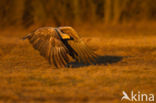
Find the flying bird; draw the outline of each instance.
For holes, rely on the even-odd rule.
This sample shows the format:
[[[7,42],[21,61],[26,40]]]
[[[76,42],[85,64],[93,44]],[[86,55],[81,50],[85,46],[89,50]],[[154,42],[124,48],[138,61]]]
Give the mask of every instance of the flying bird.
[[[94,62],[97,55],[84,43],[78,34],[72,27],[66,26],[64,27],[60,27],[56,28],[50,27],[42,27],[40,28],[35,30],[27,35],[23,37],[23,40],[28,39],[35,49],[36,49],[40,52],[40,56],[41,55],[47,59],[51,65],[58,68],[67,66],[67,64],[71,62],[71,58],[75,60],[76,61],[86,63],[92,63]]]

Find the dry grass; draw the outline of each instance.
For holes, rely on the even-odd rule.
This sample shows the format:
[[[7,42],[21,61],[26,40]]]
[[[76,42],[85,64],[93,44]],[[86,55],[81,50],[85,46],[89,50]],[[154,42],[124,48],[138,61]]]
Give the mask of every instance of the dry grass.
[[[138,90],[144,93],[156,93],[156,69],[155,71],[156,63],[156,35],[130,36],[120,36],[114,37],[112,36],[88,37],[83,38],[100,56],[97,60],[97,65],[73,64],[73,68],[67,68],[53,69],[47,62],[44,58],[40,56],[38,52],[34,50],[30,44],[26,41],[20,40],[21,35],[24,35],[24,32],[19,32],[22,34],[20,35],[15,32],[14,36],[9,36],[9,32],[1,32],[0,37],[0,103],[7,102],[44,102],[48,103],[55,102],[62,103],[66,102],[69,103],[78,102],[76,103],[82,102],[93,103],[98,102],[115,103],[119,103],[122,96],[123,89],[129,93],[131,90],[138,91]]]

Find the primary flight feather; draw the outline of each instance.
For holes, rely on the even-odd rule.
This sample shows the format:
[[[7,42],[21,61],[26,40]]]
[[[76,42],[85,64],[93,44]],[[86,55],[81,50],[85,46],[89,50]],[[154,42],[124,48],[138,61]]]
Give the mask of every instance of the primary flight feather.
[[[70,59],[72,58],[77,61],[87,63],[92,63],[96,57],[96,55],[82,40],[79,36],[77,32],[71,27],[67,27],[67,26],[65,27],[60,27],[56,28],[50,27],[43,27],[38,29],[23,37],[24,41],[26,39],[28,39],[35,49],[39,50],[40,54],[46,58],[49,62],[49,63],[55,67],[64,67],[71,61]]]

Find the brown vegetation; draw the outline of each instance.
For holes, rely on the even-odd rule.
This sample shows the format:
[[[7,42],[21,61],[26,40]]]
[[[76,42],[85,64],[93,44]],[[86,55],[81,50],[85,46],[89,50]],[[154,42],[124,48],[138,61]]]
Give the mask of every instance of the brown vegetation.
[[[23,34],[25,33],[19,32],[12,37],[7,37],[8,33],[6,32],[1,33],[0,40],[0,83],[1,81],[0,90],[0,101],[3,102],[59,102],[57,103],[64,102],[68,103],[79,102],[83,102],[96,103],[94,102],[116,103],[120,102],[122,95],[123,90],[129,92],[133,90],[137,92],[139,90],[144,93],[156,93],[155,86],[156,88],[156,73],[155,69],[156,65],[156,42],[155,38],[156,31],[150,31],[151,33],[150,37],[148,32],[141,32],[142,30],[138,32],[130,30],[131,32],[125,34],[121,34],[125,31],[119,32],[116,37],[112,36],[111,32],[92,33],[98,35],[82,38],[87,42],[89,46],[95,50],[97,54],[101,55],[97,60],[97,65],[87,65],[83,64],[73,63],[73,68],[65,68],[53,69],[44,58],[40,56],[39,52],[33,49],[29,42],[20,40],[21,35],[19,33]],[[111,33],[105,36],[100,36],[104,33]],[[91,32],[87,33],[85,29],[85,34],[89,36]],[[128,34],[130,36],[125,36]]]
[[[41,26],[46,25],[58,26],[63,25],[75,25],[87,23],[91,24],[94,23],[96,24],[100,22],[108,24],[114,24],[128,22],[134,21],[155,20],[156,16],[156,5],[155,7],[156,1],[154,0],[30,0],[32,1],[26,0],[1,0],[0,5],[0,21],[1,19],[0,26],[2,27],[20,25],[18,26],[29,27],[35,25]]]

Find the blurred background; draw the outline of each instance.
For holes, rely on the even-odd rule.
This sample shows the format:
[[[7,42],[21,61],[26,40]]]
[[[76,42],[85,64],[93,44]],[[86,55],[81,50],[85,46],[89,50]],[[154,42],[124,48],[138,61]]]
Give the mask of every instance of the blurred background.
[[[152,23],[156,20],[156,0],[0,0],[0,26],[1,28],[12,27],[18,26],[24,28],[28,28],[34,26],[55,26],[72,25],[70,26],[88,25],[88,27],[91,23],[94,28],[97,24],[104,25],[111,25],[124,24],[124,25],[137,23],[137,24],[141,22]]]

